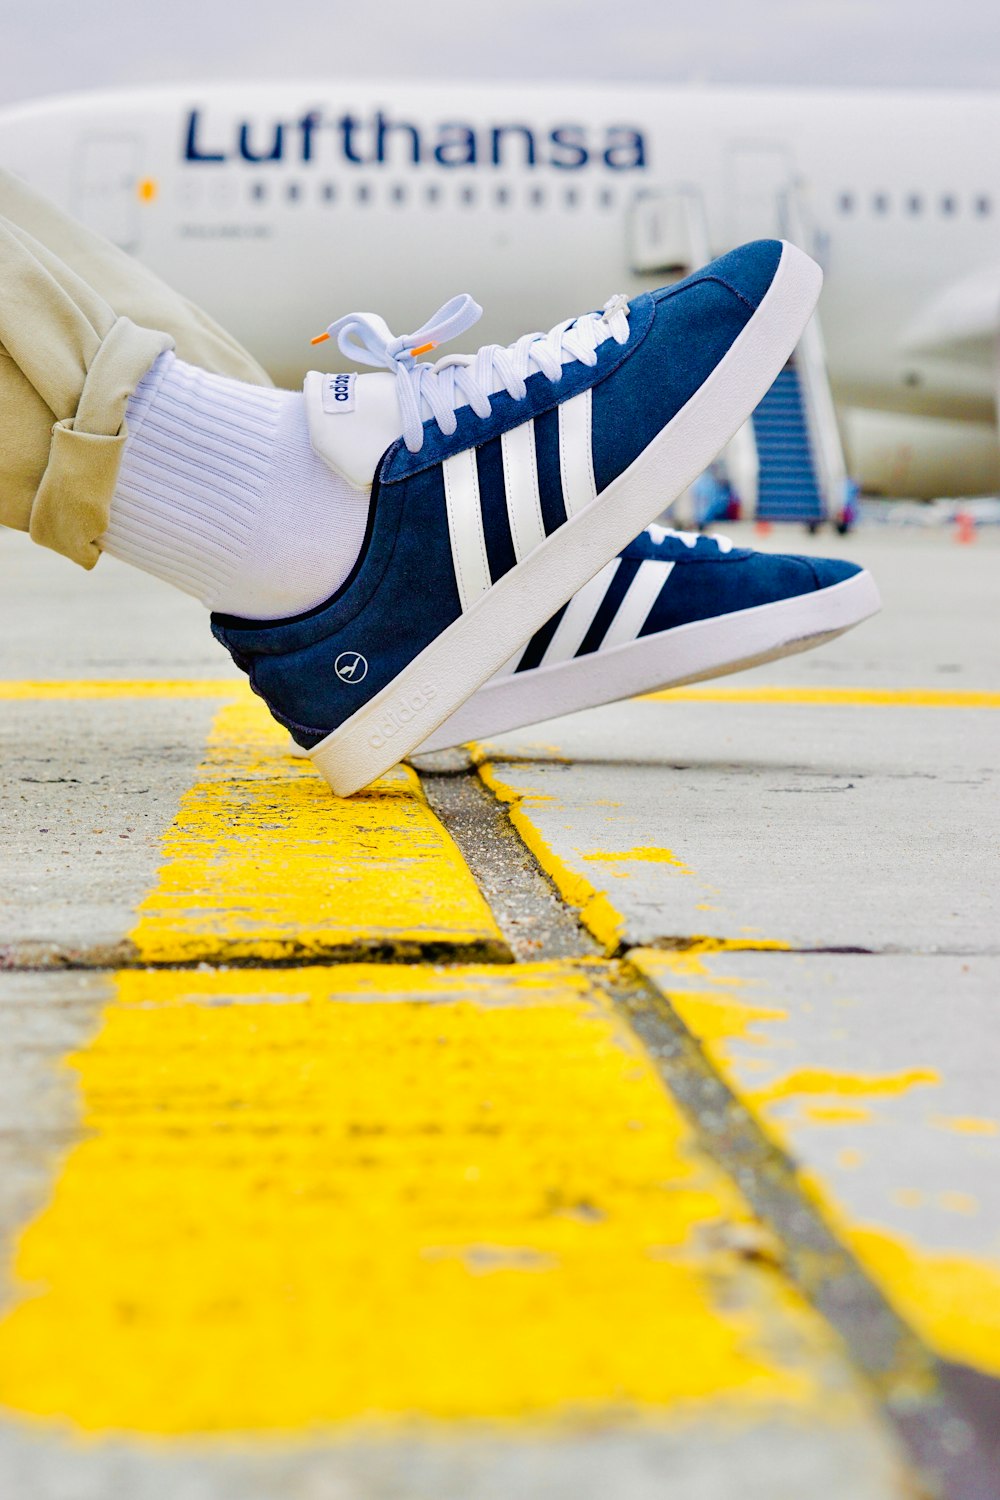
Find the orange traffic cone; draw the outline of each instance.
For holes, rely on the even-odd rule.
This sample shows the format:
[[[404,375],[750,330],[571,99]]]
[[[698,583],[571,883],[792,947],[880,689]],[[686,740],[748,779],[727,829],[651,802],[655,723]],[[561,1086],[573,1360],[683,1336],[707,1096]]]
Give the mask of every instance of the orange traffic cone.
[[[976,524],[973,516],[968,512],[963,510],[957,513],[955,519],[955,541],[960,544],[972,544],[976,539]]]

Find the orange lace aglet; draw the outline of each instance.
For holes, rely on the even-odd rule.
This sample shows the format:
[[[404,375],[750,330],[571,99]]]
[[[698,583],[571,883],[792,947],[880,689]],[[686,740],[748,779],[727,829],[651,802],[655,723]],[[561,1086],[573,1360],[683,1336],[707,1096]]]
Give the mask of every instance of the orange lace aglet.
[[[323,333],[314,337],[310,341],[311,345],[315,346],[331,338],[328,332]]]
[[[409,351],[411,357],[415,358],[422,354],[432,351],[437,347],[436,343],[432,341],[424,344]]]

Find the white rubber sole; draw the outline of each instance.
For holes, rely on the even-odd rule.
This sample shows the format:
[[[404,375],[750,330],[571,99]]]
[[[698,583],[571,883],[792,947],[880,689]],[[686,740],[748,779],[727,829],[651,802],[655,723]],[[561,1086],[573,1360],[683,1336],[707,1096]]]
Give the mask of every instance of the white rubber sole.
[[[786,242],[772,282],[756,313],[705,382],[624,473],[491,588],[470,609],[448,627],[384,689],[309,752],[311,758],[336,795],[349,796],[392,767],[426,740],[566,601],[619,552],[702,472],[762,399],[793,350],[815,306],[822,283],[821,269],[803,252]]]
[[[864,571],[840,583],[808,594],[688,624],[606,650],[487,682],[421,745],[419,753],[427,753],[496,735],[560,716],[647,693],[722,676],[821,645],[877,613],[882,604],[872,575]]]

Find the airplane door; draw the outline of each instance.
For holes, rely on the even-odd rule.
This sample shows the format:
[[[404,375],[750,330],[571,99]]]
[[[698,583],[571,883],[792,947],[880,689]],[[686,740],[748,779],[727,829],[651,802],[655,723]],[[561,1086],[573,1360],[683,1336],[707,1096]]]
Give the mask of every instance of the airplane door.
[[[694,187],[683,187],[642,189],[631,202],[628,225],[629,265],[634,274],[661,281],[685,276],[710,259],[704,206],[700,193]]]
[[[139,242],[139,189],[141,154],[141,143],[138,137],[127,135],[100,135],[83,138],[78,147],[74,189],[74,211],[81,221],[126,251],[136,252]]]
[[[756,238],[781,237],[783,218],[783,200],[793,182],[793,166],[787,151],[783,147],[764,145],[739,145],[731,148],[729,166],[730,190],[729,194],[730,242],[734,246]]]

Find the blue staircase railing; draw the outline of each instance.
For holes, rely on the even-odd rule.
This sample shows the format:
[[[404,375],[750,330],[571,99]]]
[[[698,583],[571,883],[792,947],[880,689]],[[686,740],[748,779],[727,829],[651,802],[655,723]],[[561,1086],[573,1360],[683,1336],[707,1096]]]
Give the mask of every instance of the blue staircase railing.
[[[824,520],[825,509],[808,428],[799,373],[793,360],[786,365],[754,412],[752,422],[758,453],[758,489],[756,515],[759,520],[817,522]]]

